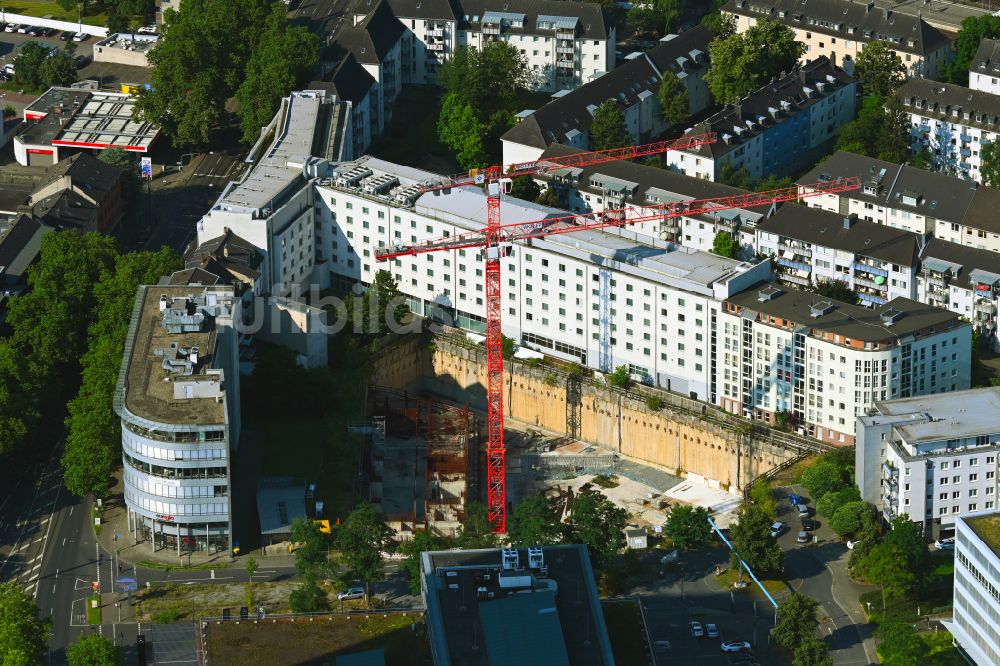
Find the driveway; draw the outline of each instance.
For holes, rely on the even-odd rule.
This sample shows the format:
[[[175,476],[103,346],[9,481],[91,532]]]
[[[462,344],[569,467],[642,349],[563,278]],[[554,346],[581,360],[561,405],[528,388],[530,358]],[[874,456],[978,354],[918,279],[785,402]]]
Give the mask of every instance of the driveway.
[[[789,529],[778,539],[785,554],[785,573],[793,589],[816,600],[820,605],[820,629],[827,639],[835,665],[864,666],[877,663],[872,636],[873,626],[867,623],[857,601],[860,594],[870,589],[851,580],[847,571],[849,552],[845,545],[826,523],[826,519],[815,515],[815,502],[809,499],[810,517],[819,522],[819,527],[812,533],[817,543],[797,544],[796,539],[801,523],[796,511],[786,497],[793,492],[807,498],[808,492],[798,485],[778,490],[778,519],[788,523]]]

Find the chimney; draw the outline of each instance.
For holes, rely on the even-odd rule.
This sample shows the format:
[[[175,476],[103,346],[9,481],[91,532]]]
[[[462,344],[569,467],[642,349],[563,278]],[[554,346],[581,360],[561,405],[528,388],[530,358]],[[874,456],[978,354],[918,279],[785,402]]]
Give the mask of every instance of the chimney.
[[[887,19],[891,16],[891,11],[889,7],[885,7],[884,10],[884,18]]]
[[[224,257],[228,257],[230,256],[230,252],[228,244],[223,247],[223,255]]]
[[[875,1],[871,0],[866,4],[866,12],[871,12],[875,7]]]
[[[805,70],[800,68],[798,71],[799,77],[800,82],[804,84],[807,83],[807,78]]]
[[[197,366],[199,357],[199,347],[191,347],[189,354],[188,359],[191,362],[192,366]]]
[[[853,213],[843,219],[843,229],[851,229],[854,224],[858,219],[857,213]]]
[[[740,102],[736,102],[732,106],[733,111],[738,120],[742,118],[742,107]]]

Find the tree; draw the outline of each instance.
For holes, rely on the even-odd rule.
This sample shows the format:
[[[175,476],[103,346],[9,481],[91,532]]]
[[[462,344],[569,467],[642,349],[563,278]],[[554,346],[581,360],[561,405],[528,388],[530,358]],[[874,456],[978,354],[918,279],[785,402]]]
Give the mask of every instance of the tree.
[[[89,315],[94,318],[87,331],[87,348],[80,361],[82,368],[81,385],[76,397],[68,402],[66,443],[61,460],[66,487],[75,494],[105,496],[110,487],[113,469],[120,463],[120,420],[113,410],[113,398],[130,319],[139,285],[154,284],[162,275],[169,274],[181,266],[180,258],[170,249],[163,247],[160,251],[132,253],[115,257],[113,270],[107,272],[93,288],[93,305]]]
[[[252,577],[256,571],[258,567],[258,565],[255,559],[251,557],[252,558],[248,558],[246,565],[246,570],[248,574],[248,577],[252,583]]]
[[[898,96],[894,95],[886,99],[885,105],[883,129],[878,146],[878,158],[886,161],[901,162],[907,159],[911,152],[911,139],[909,129],[908,115],[902,105],[902,100]]]
[[[409,575],[410,594],[417,595],[421,593],[421,552],[442,550],[450,546],[450,541],[425,530],[415,532],[413,539],[403,542],[399,547],[399,552],[406,557],[402,563],[402,567]]]
[[[553,208],[558,208],[562,206],[562,202],[560,200],[559,195],[555,188],[549,187],[542,191],[536,199],[536,203]]]
[[[329,543],[327,537],[321,530],[318,524],[306,518],[296,518],[291,525],[291,540],[296,546],[294,551],[296,572],[300,575],[306,577],[328,573],[329,563],[327,554]]]
[[[207,144],[210,131],[226,116],[225,103],[233,97],[247,76],[248,65],[267,31],[268,21],[278,3],[274,0],[185,0],[179,11],[168,10],[164,12],[162,29],[156,44],[146,55],[152,70],[151,87],[136,98],[135,116],[159,126],[175,145]],[[274,80],[261,75],[266,82]]]
[[[575,541],[587,545],[593,565],[596,569],[602,569],[610,565],[614,558],[626,545],[624,531],[628,517],[628,513],[597,492],[590,490],[578,494],[574,499],[571,512],[572,518],[572,533]]]
[[[710,0],[702,5],[707,10],[701,20],[701,24],[710,30],[716,39],[723,39],[735,33],[736,29],[735,17],[731,15],[722,15],[721,8],[727,0]]]
[[[636,29],[637,34],[644,33],[651,33],[658,38],[664,35],[665,18],[661,10],[653,4],[635,4],[628,10],[627,17],[628,23]]]
[[[541,193],[541,189],[535,180],[529,176],[519,176],[512,179],[512,183],[510,192],[510,196],[527,201],[533,201],[537,199]]]
[[[886,103],[879,95],[868,95],[864,100],[855,120],[842,126],[836,145],[836,149],[891,161],[903,161],[910,154],[910,141],[906,115],[898,98],[893,95]]]
[[[45,87],[62,86],[67,86],[77,81],[77,69],[76,64],[70,54],[62,51],[55,51],[45,59],[40,68],[40,75],[42,83]]]
[[[14,582],[0,583],[0,663],[12,666],[26,666],[43,663],[50,634],[51,620],[38,618],[38,608],[30,597]]]
[[[686,86],[671,70],[666,70],[662,79],[658,93],[658,98],[661,114],[668,127],[675,128],[686,124],[690,120],[689,103],[689,94]]]
[[[779,601],[777,612],[777,623],[772,633],[775,640],[786,649],[793,650],[807,637],[814,636],[818,623],[817,615],[818,603],[814,600],[797,592],[793,592]]]
[[[829,647],[825,642],[814,635],[809,635],[804,637],[798,645],[794,647],[794,653],[792,666],[833,666],[833,660],[829,653]]]
[[[775,21],[762,19],[742,33],[737,33],[714,39],[709,46],[711,66],[704,79],[718,104],[730,104],[759,88],[783,71],[791,71],[805,51],[805,45],[796,41],[791,30]]]
[[[508,519],[508,536],[512,544],[518,547],[541,546],[557,543],[560,535],[558,519],[548,501],[542,496],[533,496],[525,499],[515,506]]]
[[[614,371],[607,376],[607,381],[610,386],[617,388],[624,389],[629,387],[631,383],[631,378],[628,366],[622,365],[615,368]]]
[[[892,596],[901,596],[915,592],[927,580],[932,564],[926,542],[921,532],[920,526],[910,520],[909,515],[903,514],[892,521],[891,528],[883,542],[873,546],[868,554],[856,569],[870,581],[877,582],[882,585],[884,592]]]
[[[34,431],[39,415],[30,387],[36,383],[30,376],[31,371],[28,359],[16,350],[9,339],[0,339],[0,456],[7,455],[23,446],[30,432]]]
[[[898,54],[889,47],[884,40],[875,40],[865,44],[863,50],[857,57],[855,65],[855,72],[865,93],[877,95],[884,99],[888,99],[893,96],[898,88],[905,80],[906,70]]]
[[[770,536],[770,526],[773,519],[762,508],[750,503],[743,503],[738,511],[737,523],[730,527],[730,540],[733,546],[731,554],[731,565],[735,568],[741,568],[740,557],[751,568],[758,577],[781,573],[782,567],[782,552],[777,541]]]
[[[287,21],[284,4],[274,3],[256,48],[252,53],[246,68],[246,77],[236,91],[244,143],[252,144],[260,138],[261,129],[269,123],[278,107],[282,97],[306,83],[311,69],[317,64],[319,56],[319,41],[317,36],[304,26],[296,26]]]
[[[837,508],[829,521],[829,526],[840,536],[848,536],[870,531],[874,526],[876,521],[875,508],[866,502],[862,501],[852,501],[844,504]]]
[[[345,304],[348,315],[354,325],[354,331],[372,335],[382,335],[392,332],[401,332],[403,324],[410,312],[405,296],[400,290],[390,271],[381,269],[376,272],[371,287],[360,295],[350,294]]]
[[[984,184],[991,187],[1000,187],[1000,142],[994,141],[982,146],[980,155],[982,164],[980,169]]]
[[[708,521],[709,514],[707,508],[676,504],[672,506],[668,515],[664,531],[676,547],[681,549],[698,548],[706,544],[712,537],[712,528]]]
[[[803,472],[800,482],[810,493],[817,502],[827,492],[843,489],[847,484],[841,469],[831,463],[821,460],[808,468]]]
[[[390,553],[395,549],[394,530],[386,524],[384,515],[373,505],[366,501],[361,501],[338,529],[336,535],[337,546],[343,559],[347,566],[346,576],[353,580],[364,581],[366,601],[368,597],[370,584],[384,579],[383,553]]]
[[[600,105],[595,112],[593,121],[590,130],[590,142],[593,150],[602,150],[625,147],[633,145],[633,140],[627,129],[624,113],[619,104],[613,100],[607,100]]]
[[[861,501],[860,492],[856,486],[851,485],[839,490],[827,492],[816,502],[816,511],[818,515],[828,518],[832,518],[835,514],[837,510],[846,504]]]
[[[132,199],[139,193],[141,186],[139,161],[136,155],[118,146],[114,146],[100,151],[98,155],[99,160],[117,168],[122,172],[123,184],[123,192],[126,199]]]
[[[729,231],[719,231],[716,235],[713,241],[712,253],[721,256],[736,259],[739,257],[741,250],[740,244]]]
[[[456,161],[464,171],[485,166],[489,160],[484,144],[484,136],[487,132],[486,126],[481,122],[473,106],[467,102],[457,93],[449,93],[444,99],[438,120],[437,128],[438,136],[442,143],[454,151]]]
[[[770,191],[794,186],[795,184],[792,178],[788,176],[780,178],[772,174],[770,174],[759,181],[753,186],[753,190],[757,192]]]
[[[67,649],[66,658],[69,666],[114,666],[121,663],[122,658],[120,649],[104,636],[100,634],[93,633],[88,635],[82,635]]]
[[[496,548],[498,544],[498,537],[493,532],[492,525],[489,519],[488,508],[481,502],[473,501],[466,504],[465,516],[462,525],[459,529],[456,541],[456,545],[463,549]]]
[[[769,516],[777,516],[777,503],[774,496],[774,489],[769,479],[762,477],[754,481],[750,489],[750,500],[762,509]]]
[[[314,572],[305,573],[299,587],[292,591],[289,598],[289,604],[292,611],[300,613],[320,612],[327,609],[328,605],[326,595],[318,583]]]
[[[718,179],[720,183],[745,190],[751,188],[751,181],[749,172],[745,166],[738,169],[735,168],[728,159],[722,163]]]
[[[898,621],[889,621],[881,624],[876,632],[881,642],[878,649],[878,655],[880,663],[889,666],[917,666],[929,653],[929,647],[921,639],[912,624]]]
[[[812,290],[816,293],[827,298],[850,304],[857,303],[858,298],[856,293],[845,282],[838,280],[821,278],[813,285]]]
[[[948,70],[946,79],[953,83],[968,87],[969,68],[983,38],[1000,38],[1000,18],[992,15],[983,16],[971,16],[963,19],[954,44],[955,52],[955,57]]]
[[[18,54],[13,61],[15,69],[14,82],[18,85],[28,90],[36,90],[44,87],[44,80],[43,70],[46,60],[52,52],[52,48],[35,41],[28,41],[22,45]]]

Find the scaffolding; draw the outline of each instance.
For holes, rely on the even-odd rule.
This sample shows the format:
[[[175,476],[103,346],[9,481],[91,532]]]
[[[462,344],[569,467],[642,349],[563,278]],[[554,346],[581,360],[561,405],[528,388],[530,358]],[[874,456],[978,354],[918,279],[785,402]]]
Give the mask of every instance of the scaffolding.
[[[459,408],[404,391],[375,386],[369,387],[367,409],[370,420],[365,424],[351,424],[357,428],[378,424],[381,430],[371,436],[371,454],[368,458],[368,497],[378,505],[401,540],[411,539],[416,531],[425,530],[441,536],[455,536],[464,516],[471,478],[475,477],[476,423],[467,407]]]

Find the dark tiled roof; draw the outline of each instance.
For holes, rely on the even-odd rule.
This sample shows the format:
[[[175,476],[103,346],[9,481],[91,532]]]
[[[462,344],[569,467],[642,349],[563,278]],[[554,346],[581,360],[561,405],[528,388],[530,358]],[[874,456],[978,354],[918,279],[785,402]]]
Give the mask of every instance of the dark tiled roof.
[[[594,120],[589,107],[595,108],[608,99],[616,99],[626,107],[633,106],[644,91],[657,92],[665,69],[676,72],[686,69],[708,67],[708,44],[712,38],[711,31],[699,26],[661,43],[641,56],[626,62],[612,71],[572,91],[554,99],[528,116],[505,133],[502,139],[538,148],[544,148],[551,144],[566,141],[568,131],[586,132]]]
[[[232,274],[238,274],[254,279],[260,275],[260,268],[263,258],[259,250],[250,243],[227,228],[223,235],[206,241],[192,250],[186,258],[185,263],[186,269],[203,268],[227,281]]]
[[[351,53],[361,62],[369,64],[379,64],[399,41],[405,29],[399,19],[395,16],[386,0],[380,0],[359,23],[342,28],[334,37],[335,42],[342,48]]]
[[[341,99],[356,103],[361,101],[371,90],[376,82],[369,72],[357,61],[353,54],[348,53],[331,76],[332,91]]]
[[[770,218],[759,223],[757,229],[822,246],[866,256],[906,266],[916,266],[919,249],[919,236],[911,232],[864,220],[853,218],[849,228],[845,223],[845,217],[839,213],[790,203],[784,205]]]
[[[637,184],[634,195],[627,200],[640,205],[648,205],[645,194],[652,188],[677,195],[676,200],[703,199],[716,198],[746,194],[746,191],[720,183],[685,175],[675,171],[624,161],[618,161],[580,168],[577,189],[592,192],[599,192],[598,188],[588,185],[592,175],[598,174]],[[543,153],[543,157],[552,157],[573,154],[581,151],[572,147],[554,144]],[[765,215],[768,207],[759,207],[751,210]]]
[[[577,28],[577,36],[589,39],[608,39],[610,27],[605,22],[600,4],[589,2],[569,2],[565,0],[455,0],[455,13],[459,20],[461,29],[480,29],[483,14],[490,11],[525,15],[522,28],[504,28],[505,32],[517,34],[540,34],[551,31],[538,28],[536,22],[537,16],[560,16],[580,19]],[[474,17],[479,17],[480,22],[471,22]]]
[[[780,123],[822,100],[830,93],[854,82],[854,78],[838,67],[834,66],[826,56],[821,56],[749,94],[737,103],[731,105],[689,130],[692,135],[716,131],[720,140],[685,152],[716,158],[726,154],[745,141]],[[807,96],[806,88],[812,91],[812,96]]]
[[[979,185],[973,198],[969,211],[964,220],[964,225],[994,233],[1000,233],[1000,189]]]
[[[74,191],[68,189],[34,202],[32,209],[32,213],[36,219],[48,226],[58,229],[72,228],[84,232],[97,232],[97,219],[98,207]]]
[[[21,215],[15,221],[0,237],[0,282],[17,281],[27,266],[31,264],[38,255],[41,236],[49,230],[42,227],[37,221],[26,215]]]
[[[921,255],[922,266],[921,273],[927,272],[928,260],[935,259],[957,265],[961,267],[951,280],[950,284],[967,288],[974,287],[970,278],[971,272],[975,270],[984,271],[1000,276],[1000,253],[971,247],[935,238],[931,238]]]
[[[970,66],[970,70],[980,73],[996,76],[1000,76],[1000,40],[988,38],[983,38]]]
[[[845,151],[838,151],[801,177],[796,183],[803,185],[840,178],[853,176],[861,178],[862,188],[841,195],[849,198],[907,211],[933,218],[956,222],[964,220],[969,212],[977,191],[976,183],[940,172],[933,172],[902,164],[897,164]],[[904,204],[903,193],[917,195],[917,205]]]
[[[201,268],[190,268],[176,271],[169,276],[168,285],[200,285],[209,286],[219,284],[222,280],[220,276]]]
[[[959,320],[958,314],[901,297],[895,298],[883,305],[872,308],[847,304],[814,293],[797,290],[784,285],[777,287],[778,293],[768,300],[760,301],[759,296],[760,289],[771,285],[762,284],[757,288],[750,289],[727,299],[727,303],[731,303],[749,311],[771,315],[810,327],[814,333],[832,333],[856,340],[876,342],[890,342],[899,337],[935,327],[944,331]],[[812,306],[824,301],[833,305],[833,310],[815,317]],[[882,319],[882,315],[891,311],[903,315],[890,325]]]
[[[62,160],[46,170],[45,175],[37,187],[36,191],[41,189],[67,175],[72,179],[73,186],[83,190],[99,203],[116,187],[122,176],[121,170],[114,166],[106,163],[87,153],[77,153],[68,158]]]
[[[456,17],[455,9],[449,0],[388,0],[395,15],[401,18],[430,19],[436,19],[454,21]],[[356,7],[365,7],[370,0],[363,0]]]
[[[851,0],[729,0],[723,7],[723,11],[756,18],[768,17],[788,26],[862,42],[885,40],[894,50],[924,55],[947,43],[947,37],[918,17],[876,7]]]
[[[952,84],[948,84],[921,78],[912,78],[904,83],[897,92],[907,112],[926,117],[979,128],[994,132],[1000,132],[1000,96]]]

